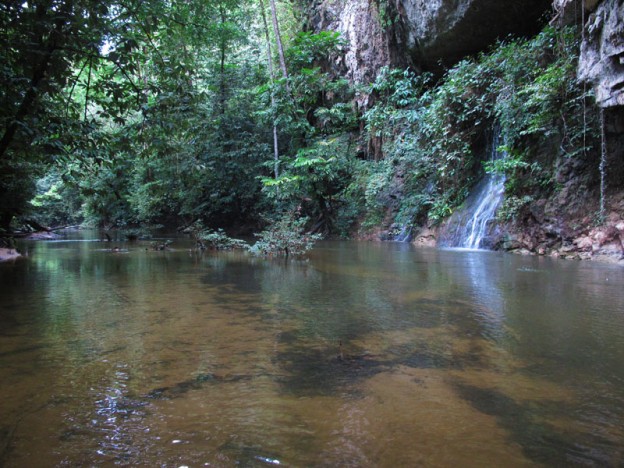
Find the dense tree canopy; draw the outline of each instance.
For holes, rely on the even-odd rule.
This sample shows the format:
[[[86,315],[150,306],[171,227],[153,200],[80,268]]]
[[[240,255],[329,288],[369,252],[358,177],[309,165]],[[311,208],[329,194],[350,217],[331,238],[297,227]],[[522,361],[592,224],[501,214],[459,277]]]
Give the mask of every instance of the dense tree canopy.
[[[309,230],[346,235],[358,224],[365,229],[387,220],[389,207],[399,223],[436,222],[451,213],[462,201],[480,171],[479,159],[484,137],[494,124],[503,131],[511,158],[502,166],[487,169],[508,172],[508,196],[503,215],[511,219],[540,191],[552,190],[553,161],[536,148],[559,147],[567,158],[583,158],[597,146],[590,136],[595,114],[574,78],[578,33],[548,29],[533,40],[502,42],[489,53],[462,62],[437,79],[408,70],[382,70],[374,84],[356,91],[372,95],[374,104],[360,116],[352,103],[356,89],[332,70],[330,57],[340,56],[346,44],[336,32],[300,32],[298,13],[290,2],[247,0],[39,0],[1,3],[0,14],[3,47],[0,74],[0,230],[30,222],[46,224],[82,223],[109,227],[165,225],[169,227],[189,226],[198,221],[214,228],[254,229],[283,215],[306,217]]]
[[[277,53],[274,33],[259,21],[268,5],[244,0],[150,1],[50,1],[3,4],[1,19],[6,42],[2,72],[2,135],[0,149],[2,207],[0,223],[6,229],[15,215],[37,215],[45,222],[59,222],[62,215],[109,227],[143,223],[181,225],[201,219],[212,224],[229,226],[258,221],[257,213],[273,210],[262,192],[261,177],[272,174],[267,164],[272,155],[272,125],[282,134],[278,153],[294,155],[315,133],[315,108],[327,105],[325,85],[333,80],[314,63],[320,58],[316,43],[303,46],[301,40],[289,52],[295,74],[292,92],[287,75],[279,79],[269,76],[265,36],[269,41],[270,58]],[[283,42],[289,44],[295,20],[287,4],[267,11],[287,34]],[[336,37],[321,37],[317,40],[336,48]]]

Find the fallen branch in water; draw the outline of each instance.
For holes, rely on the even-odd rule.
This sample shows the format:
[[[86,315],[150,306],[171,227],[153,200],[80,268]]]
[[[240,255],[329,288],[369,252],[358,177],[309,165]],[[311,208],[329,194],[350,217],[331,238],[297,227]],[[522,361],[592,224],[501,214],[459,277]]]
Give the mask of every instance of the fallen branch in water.
[[[31,238],[35,239],[39,238],[43,239],[50,238],[55,238],[54,232],[65,229],[76,229],[80,228],[80,225],[67,225],[51,227],[41,225],[41,224],[35,221],[27,220],[24,224],[32,228],[32,230],[18,230],[8,234],[10,237],[21,238]]]

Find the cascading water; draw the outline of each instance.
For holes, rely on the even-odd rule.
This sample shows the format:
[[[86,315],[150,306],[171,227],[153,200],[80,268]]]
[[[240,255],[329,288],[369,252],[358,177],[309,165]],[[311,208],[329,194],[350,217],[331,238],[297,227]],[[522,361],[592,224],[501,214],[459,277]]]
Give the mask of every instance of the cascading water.
[[[405,214],[405,213],[397,219],[391,228],[390,233],[389,240],[396,242],[405,243],[409,243],[412,239],[413,232],[414,228],[414,219],[417,213],[418,212],[412,211]]]
[[[451,247],[456,247],[470,249],[478,249],[483,248],[491,227],[491,222],[495,217],[496,211],[504,195],[504,186],[505,178],[504,174],[488,173],[479,183],[466,201],[465,206],[454,214],[448,222],[447,235],[443,236],[442,244]],[[493,134],[489,152],[491,162],[505,157],[505,153],[499,150],[500,131],[496,129]]]
[[[405,225],[400,228],[400,230],[393,236],[392,240],[396,242],[409,242],[411,239],[412,230],[412,226],[410,225]]]

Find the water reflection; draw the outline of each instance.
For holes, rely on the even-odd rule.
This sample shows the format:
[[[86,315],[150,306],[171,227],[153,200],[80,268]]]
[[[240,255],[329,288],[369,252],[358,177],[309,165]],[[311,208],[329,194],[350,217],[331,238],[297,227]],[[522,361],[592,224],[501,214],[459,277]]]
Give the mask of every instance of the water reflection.
[[[99,242],[37,243],[28,259],[0,268],[0,459],[6,466],[70,464],[265,466],[278,463],[290,466],[360,466],[473,465],[589,464],[616,465],[624,449],[624,320],[623,271],[612,267],[487,253],[417,250],[403,244],[323,243],[307,261],[274,261],[251,258],[236,252],[197,254],[182,240],[170,252],[151,252],[140,244],[127,245],[127,254],[110,252]]]

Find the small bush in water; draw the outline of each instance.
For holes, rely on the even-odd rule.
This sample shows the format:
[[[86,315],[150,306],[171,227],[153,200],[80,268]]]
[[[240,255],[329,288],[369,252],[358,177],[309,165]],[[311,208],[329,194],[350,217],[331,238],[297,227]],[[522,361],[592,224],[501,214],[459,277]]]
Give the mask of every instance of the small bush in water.
[[[267,229],[257,234],[258,240],[254,246],[250,248],[250,252],[257,255],[300,256],[306,254],[314,245],[318,240],[322,239],[322,235],[306,233],[305,228],[308,218],[303,217],[296,219],[292,213],[285,215]]]
[[[215,250],[249,249],[249,245],[245,241],[229,237],[222,229],[214,230],[209,229],[207,230],[203,230],[196,235],[199,248],[209,248]]]

